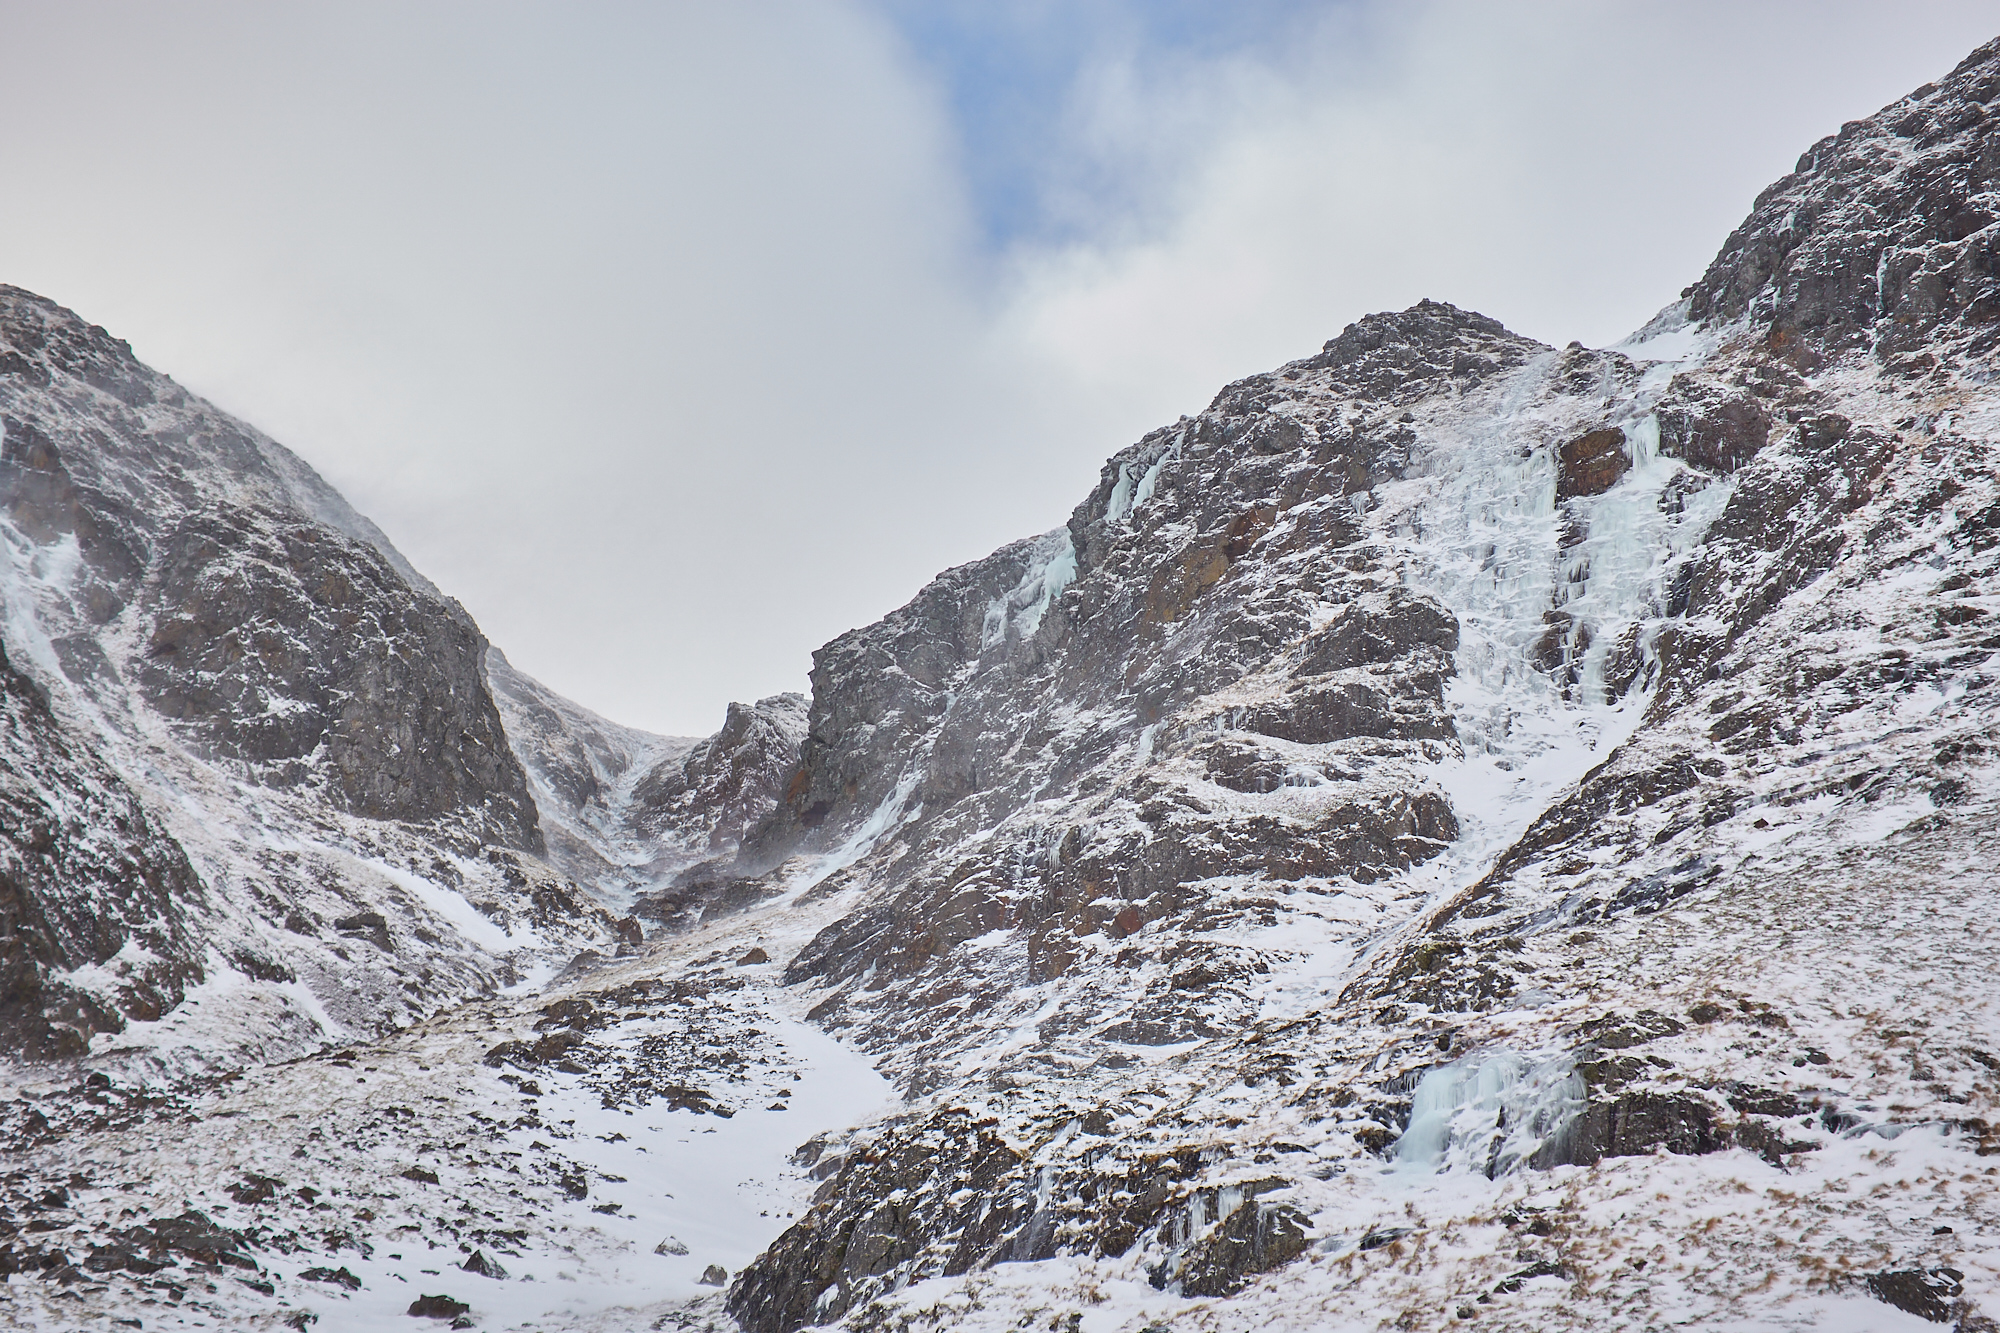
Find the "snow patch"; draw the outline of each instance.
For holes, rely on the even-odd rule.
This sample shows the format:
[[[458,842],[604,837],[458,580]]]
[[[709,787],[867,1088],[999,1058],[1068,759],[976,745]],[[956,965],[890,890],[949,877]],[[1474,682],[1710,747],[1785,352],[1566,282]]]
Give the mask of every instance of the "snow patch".
[[[541,948],[544,942],[533,929],[524,925],[512,931],[505,929],[479,911],[460,893],[414,873],[374,858],[356,858],[361,862],[412,895],[428,910],[451,925],[459,934],[471,942],[496,953],[503,953],[522,948]]]

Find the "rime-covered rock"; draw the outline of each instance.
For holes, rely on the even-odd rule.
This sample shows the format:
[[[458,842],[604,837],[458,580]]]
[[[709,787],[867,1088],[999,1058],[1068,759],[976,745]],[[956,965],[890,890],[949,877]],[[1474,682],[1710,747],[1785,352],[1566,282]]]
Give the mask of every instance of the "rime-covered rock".
[[[187,985],[202,978],[200,936],[189,926],[206,907],[203,887],[180,847],[160,830],[122,779],[55,717],[41,688],[12,666],[0,648],[0,879],[0,1041],[8,1052],[34,1058],[73,1057],[85,1051],[93,1034],[120,1030],[128,1018],[153,1019],[180,1003]],[[97,974],[90,982],[78,976],[85,968]]]

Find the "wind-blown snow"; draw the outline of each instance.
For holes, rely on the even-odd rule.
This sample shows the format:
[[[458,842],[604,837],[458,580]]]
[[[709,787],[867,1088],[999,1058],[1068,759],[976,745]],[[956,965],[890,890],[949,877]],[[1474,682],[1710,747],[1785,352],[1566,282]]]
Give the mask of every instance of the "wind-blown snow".
[[[530,928],[507,929],[480,912],[461,894],[422,876],[379,860],[363,858],[362,862],[414,896],[426,909],[447,923],[466,939],[499,954],[518,948],[540,948],[544,941]]]

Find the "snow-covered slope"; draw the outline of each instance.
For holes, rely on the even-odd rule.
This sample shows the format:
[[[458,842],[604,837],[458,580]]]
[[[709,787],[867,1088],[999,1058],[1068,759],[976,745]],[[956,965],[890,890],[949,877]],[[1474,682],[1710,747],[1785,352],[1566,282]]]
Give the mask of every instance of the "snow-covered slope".
[[[1210,406],[1115,455],[1067,525],[940,576],[907,606],[816,654],[811,705],[768,699],[698,746],[618,729],[485,660],[521,783],[479,788],[420,830],[437,847],[475,820],[498,843],[527,792],[551,857],[655,923],[651,940],[579,962],[545,987],[436,1013],[360,1046],[201,1085],[109,1053],[21,1075],[0,1111],[23,1151],[0,1196],[15,1322],[67,1328],[82,1314],[249,1327],[397,1327],[411,1305],[475,1327],[849,1329],[1911,1328],[2000,1326],[2000,1016],[1994,1008],[1999,702],[2000,442],[2000,41],[1945,78],[1812,148],[1673,306],[1617,348],[1546,347],[1442,302],[1359,320],[1310,357],[1227,387]],[[180,843],[212,896],[232,883],[192,812],[222,810],[239,843],[267,810],[358,840],[383,822],[351,804],[396,796],[287,754],[234,705],[220,729],[152,700],[204,697],[162,666],[132,732],[93,722],[48,630],[17,631],[11,591],[8,652],[63,680],[48,714],[109,759],[60,778],[109,808],[123,790]],[[60,542],[13,518],[31,628],[88,618]],[[260,1031],[241,973],[214,969],[147,1033]],[[179,884],[170,848],[133,836],[161,884]],[[31,698],[8,694],[15,735],[41,747]],[[263,519],[237,525],[268,550],[303,539]]]

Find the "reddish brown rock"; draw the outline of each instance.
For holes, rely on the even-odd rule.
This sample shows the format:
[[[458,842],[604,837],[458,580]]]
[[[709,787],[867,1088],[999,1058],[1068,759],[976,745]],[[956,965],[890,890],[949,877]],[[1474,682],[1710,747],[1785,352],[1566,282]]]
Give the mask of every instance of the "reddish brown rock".
[[[1562,445],[1558,453],[1557,500],[1599,495],[1610,489],[1631,467],[1625,431],[1615,427],[1591,431]]]

